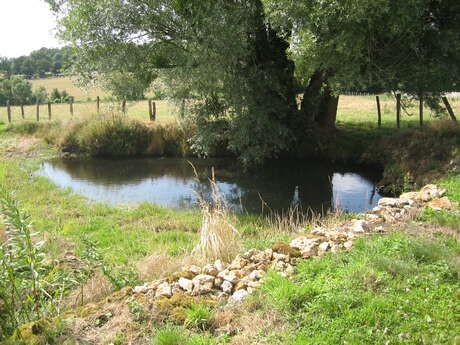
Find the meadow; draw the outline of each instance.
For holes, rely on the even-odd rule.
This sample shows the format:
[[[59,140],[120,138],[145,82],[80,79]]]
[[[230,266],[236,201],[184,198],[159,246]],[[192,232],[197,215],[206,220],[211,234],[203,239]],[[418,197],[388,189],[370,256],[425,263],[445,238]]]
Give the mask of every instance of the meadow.
[[[109,114],[114,113],[121,113],[121,104],[117,102],[106,101],[109,95],[100,88],[96,87],[79,88],[74,79],[70,77],[57,77],[53,78],[31,80],[34,87],[44,86],[49,93],[55,88],[65,90],[75,97],[74,112],[74,117],[81,119],[93,117],[97,114],[95,99],[98,95],[101,99],[101,112]],[[338,125],[364,126],[370,129],[377,128],[377,112],[375,96],[359,96],[341,95],[339,101],[337,120]],[[380,96],[383,128],[396,128],[396,102],[392,95],[384,94]],[[175,122],[180,110],[176,103],[165,100],[155,100],[157,111],[157,122],[162,123],[168,123]],[[127,117],[143,121],[149,121],[148,100],[127,102],[126,109]],[[401,128],[419,127],[418,103],[412,103],[403,108],[401,115]],[[68,104],[52,104],[52,110],[53,120],[68,121],[71,117],[70,109]],[[457,117],[460,118],[460,97],[451,94],[448,98]],[[36,120],[36,106],[25,106],[25,120]],[[13,122],[22,121],[20,107],[12,107]],[[435,120],[433,112],[425,106],[424,111],[424,121],[429,122]],[[48,118],[47,105],[41,105],[40,110],[40,118],[45,122]],[[7,121],[7,112],[5,107],[0,107],[0,120]]]

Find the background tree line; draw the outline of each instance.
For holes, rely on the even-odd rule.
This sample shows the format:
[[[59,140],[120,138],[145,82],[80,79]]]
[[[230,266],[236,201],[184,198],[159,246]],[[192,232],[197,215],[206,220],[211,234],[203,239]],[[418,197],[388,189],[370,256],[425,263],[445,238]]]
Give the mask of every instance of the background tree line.
[[[5,76],[20,75],[27,79],[54,76],[61,74],[71,66],[74,54],[72,48],[68,47],[64,47],[62,48],[42,48],[33,52],[27,56],[22,56],[14,58],[10,58],[0,57],[0,73],[7,74]]]
[[[71,96],[64,90],[62,91],[55,89],[50,93],[48,94],[47,90],[42,86],[35,89],[32,88],[32,84],[27,80],[20,76],[12,76],[8,78],[2,77],[0,75],[0,106],[6,106],[8,101],[10,105],[27,105],[39,103],[44,103],[50,101],[54,103],[60,103],[67,102]]]

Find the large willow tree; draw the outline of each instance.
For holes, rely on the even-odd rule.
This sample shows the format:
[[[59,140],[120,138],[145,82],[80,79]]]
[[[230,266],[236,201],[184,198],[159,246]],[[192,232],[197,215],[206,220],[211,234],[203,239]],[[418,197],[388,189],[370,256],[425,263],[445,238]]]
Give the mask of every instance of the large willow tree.
[[[77,71],[86,78],[125,73],[148,86],[159,75],[169,87],[174,97],[194,99],[190,117],[197,123],[198,133],[194,139],[194,149],[205,154],[214,143],[223,143],[246,162],[258,162],[292,149],[315,127],[334,128],[339,91],[351,88],[374,88],[387,91],[399,90],[414,94],[445,91],[458,87],[460,60],[460,13],[458,0],[343,0],[97,0],[47,0],[59,17],[62,38],[72,43],[78,53]],[[298,94],[303,94],[299,110],[296,98]]]

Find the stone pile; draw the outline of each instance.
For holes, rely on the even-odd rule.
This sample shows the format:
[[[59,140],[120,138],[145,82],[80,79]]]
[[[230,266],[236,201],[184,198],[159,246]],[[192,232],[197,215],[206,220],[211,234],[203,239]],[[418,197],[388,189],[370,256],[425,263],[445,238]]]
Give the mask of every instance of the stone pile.
[[[249,294],[255,291],[262,283],[264,274],[269,270],[274,270],[285,276],[293,274],[295,264],[300,260],[322,255],[329,251],[333,252],[352,249],[355,238],[366,235],[386,231],[386,225],[405,220],[414,215],[423,207],[444,208],[454,208],[458,206],[444,197],[445,191],[434,185],[427,185],[419,192],[406,193],[397,198],[382,198],[371,212],[361,214],[359,218],[343,222],[332,229],[317,227],[307,235],[296,238],[289,243],[279,242],[269,249],[263,250],[252,249],[243,254],[237,256],[230,264],[226,264],[219,260],[202,267],[191,265],[184,266],[180,272],[176,272],[171,277],[144,284],[133,289],[134,294],[143,294],[157,298],[170,297],[179,293],[185,293],[194,296],[209,295],[219,298],[229,298],[229,303],[237,303],[241,301]]]

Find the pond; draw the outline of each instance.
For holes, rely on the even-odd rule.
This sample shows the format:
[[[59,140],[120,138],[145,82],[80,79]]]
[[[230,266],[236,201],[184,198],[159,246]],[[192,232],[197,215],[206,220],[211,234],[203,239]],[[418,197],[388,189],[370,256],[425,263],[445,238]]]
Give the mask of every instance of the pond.
[[[276,211],[285,210],[292,206],[298,206],[305,210],[310,209],[316,212],[341,209],[346,212],[361,212],[373,208],[381,196],[377,191],[376,184],[380,177],[375,171],[317,161],[278,160],[269,162],[261,167],[246,171],[233,159],[193,159],[189,160],[172,158],[143,158],[141,159],[90,159],[82,160],[58,159],[43,163],[38,175],[47,177],[60,187],[68,188],[93,200],[113,204],[128,204],[148,202],[171,208],[183,209],[196,207],[198,202],[197,193],[209,200],[211,192],[209,180],[214,167],[216,184],[228,207],[237,212],[262,213],[269,210]]]

